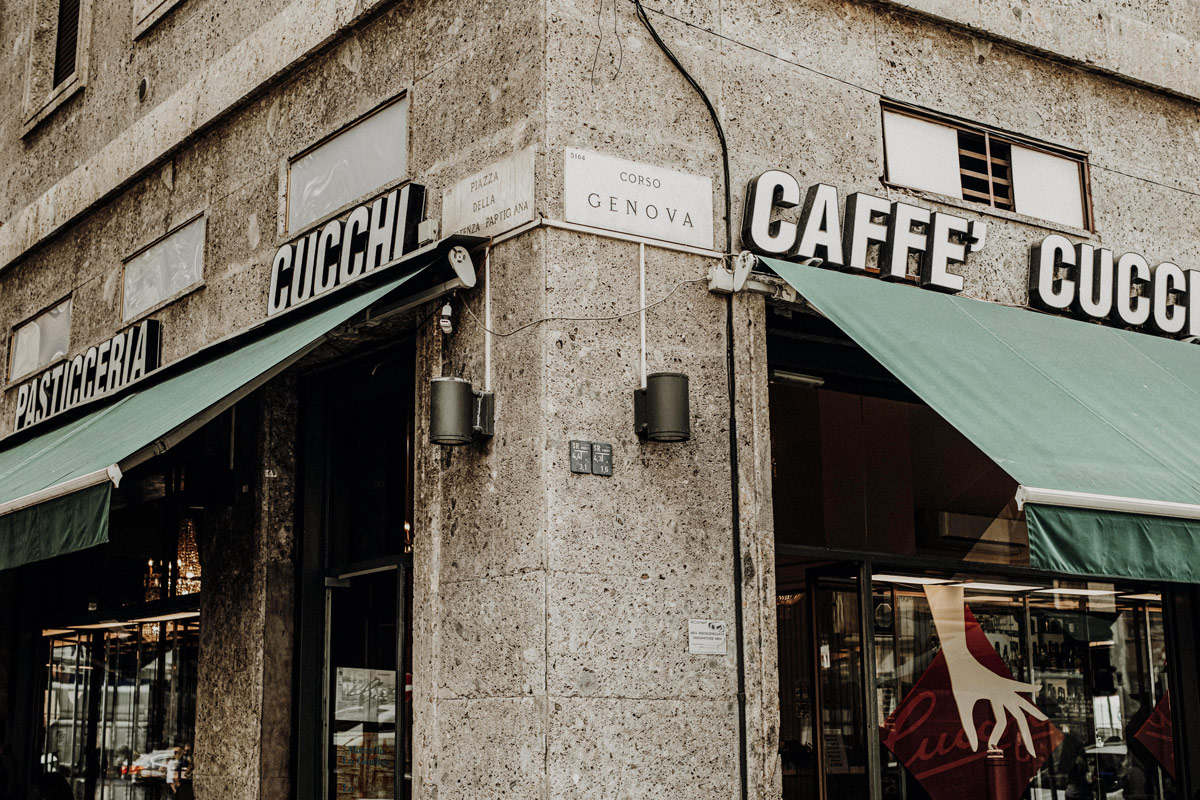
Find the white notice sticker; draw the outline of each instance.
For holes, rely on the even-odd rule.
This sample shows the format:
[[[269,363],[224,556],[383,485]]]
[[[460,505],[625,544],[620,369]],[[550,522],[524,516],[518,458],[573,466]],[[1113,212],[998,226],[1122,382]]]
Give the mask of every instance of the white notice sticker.
[[[726,655],[726,623],[722,621],[697,619],[688,619],[689,653],[699,655]]]

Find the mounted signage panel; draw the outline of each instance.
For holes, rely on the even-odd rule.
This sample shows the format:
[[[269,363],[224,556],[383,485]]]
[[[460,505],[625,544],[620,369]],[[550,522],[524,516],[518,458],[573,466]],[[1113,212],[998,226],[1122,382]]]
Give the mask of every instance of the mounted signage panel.
[[[709,178],[696,176],[587,151],[566,148],[564,168],[564,213],[567,221],[598,228],[707,249],[713,247],[713,214],[712,183]]]
[[[160,323],[154,320],[144,320],[68,361],[63,362],[18,386],[14,430],[19,431],[108,393],[119,389],[145,376],[159,367],[160,351]]]
[[[954,294],[963,290],[963,277],[953,271],[954,265],[965,263],[969,253],[981,250],[986,240],[986,223],[860,192],[853,193],[846,199],[844,215],[840,213],[837,188],[824,184],[811,185],[803,195],[798,181],[787,172],[771,169],[749,182],[743,219],[742,239],[746,248],[760,255],[797,260],[851,272],[877,271],[880,278],[893,281],[908,281],[912,271],[921,287]],[[798,218],[790,219],[778,212],[800,207]]]
[[[1200,335],[1200,271],[1183,268],[1169,261],[1151,268],[1143,256],[1130,251],[1115,259],[1112,250],[1085,243],[1073,243],[1063,235],[1051,234],[1031,246],[1029,277],[1030,304],[1036,308],[1054,313],[1067,313],[1085,320],[1106,321],[1118,326],[1172,337]]]
[[[354,208],[343,217],[335,219],[280,247],[272,261],[268,306],[269,317],[352,282],[418,248],[418,226],[423,217],[425,204],[425,189],[421,185],[409,183]]]
[[[493,237],[534,220],[534,147],[513,154],[458,182],[444,191],[442,199],[442,230],[448,234],[459,233],[478,236]]]

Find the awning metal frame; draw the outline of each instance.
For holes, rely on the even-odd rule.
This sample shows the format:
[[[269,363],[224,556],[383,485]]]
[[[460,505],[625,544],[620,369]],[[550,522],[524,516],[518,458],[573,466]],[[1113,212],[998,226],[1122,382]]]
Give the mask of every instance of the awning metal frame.
[[[1025,504],[1056,506],[1185,519],[1200,520],[1200,505],[1126,497],[1030,487],[1019,485],[1015,497],[1019,509],[1024,509]]]

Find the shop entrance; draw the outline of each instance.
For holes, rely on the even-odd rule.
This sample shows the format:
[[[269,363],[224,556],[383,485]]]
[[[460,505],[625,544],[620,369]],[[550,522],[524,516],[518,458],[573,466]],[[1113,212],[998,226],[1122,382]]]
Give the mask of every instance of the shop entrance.
[[[329,800],[409,797],[412,764],[408,763],[411,713],[406,711],[411,697],[411,661],[407,646],[412,631],[407,630],[410,570],[402,562],[327,579],[329,618],[327,745]]]
[[[830,564],[796,564],[780,568],[777,595],[778,626],[780,647],[781,758],[784,800],[832,800],[845,797],[869,797],[870,759],[866,708],[865,665],[860,566],[849,561]]]

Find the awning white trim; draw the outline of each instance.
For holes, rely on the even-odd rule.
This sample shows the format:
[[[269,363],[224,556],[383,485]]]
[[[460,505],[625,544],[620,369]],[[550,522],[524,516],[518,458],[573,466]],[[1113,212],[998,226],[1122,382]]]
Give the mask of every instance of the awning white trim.
[[[0,517],[12,513],[109,481],[116,487],[122,478],[122,470],[114,464],[107,467],[4,503],[0,503]]]
[[[1019,485],[1015,497],[1019,509],[1023,509],[1026,503],[1109,511],[1125,513],[1188,519],[1200,519],[1200,505],[1161,501],[1051,489],[1035,488]]]

